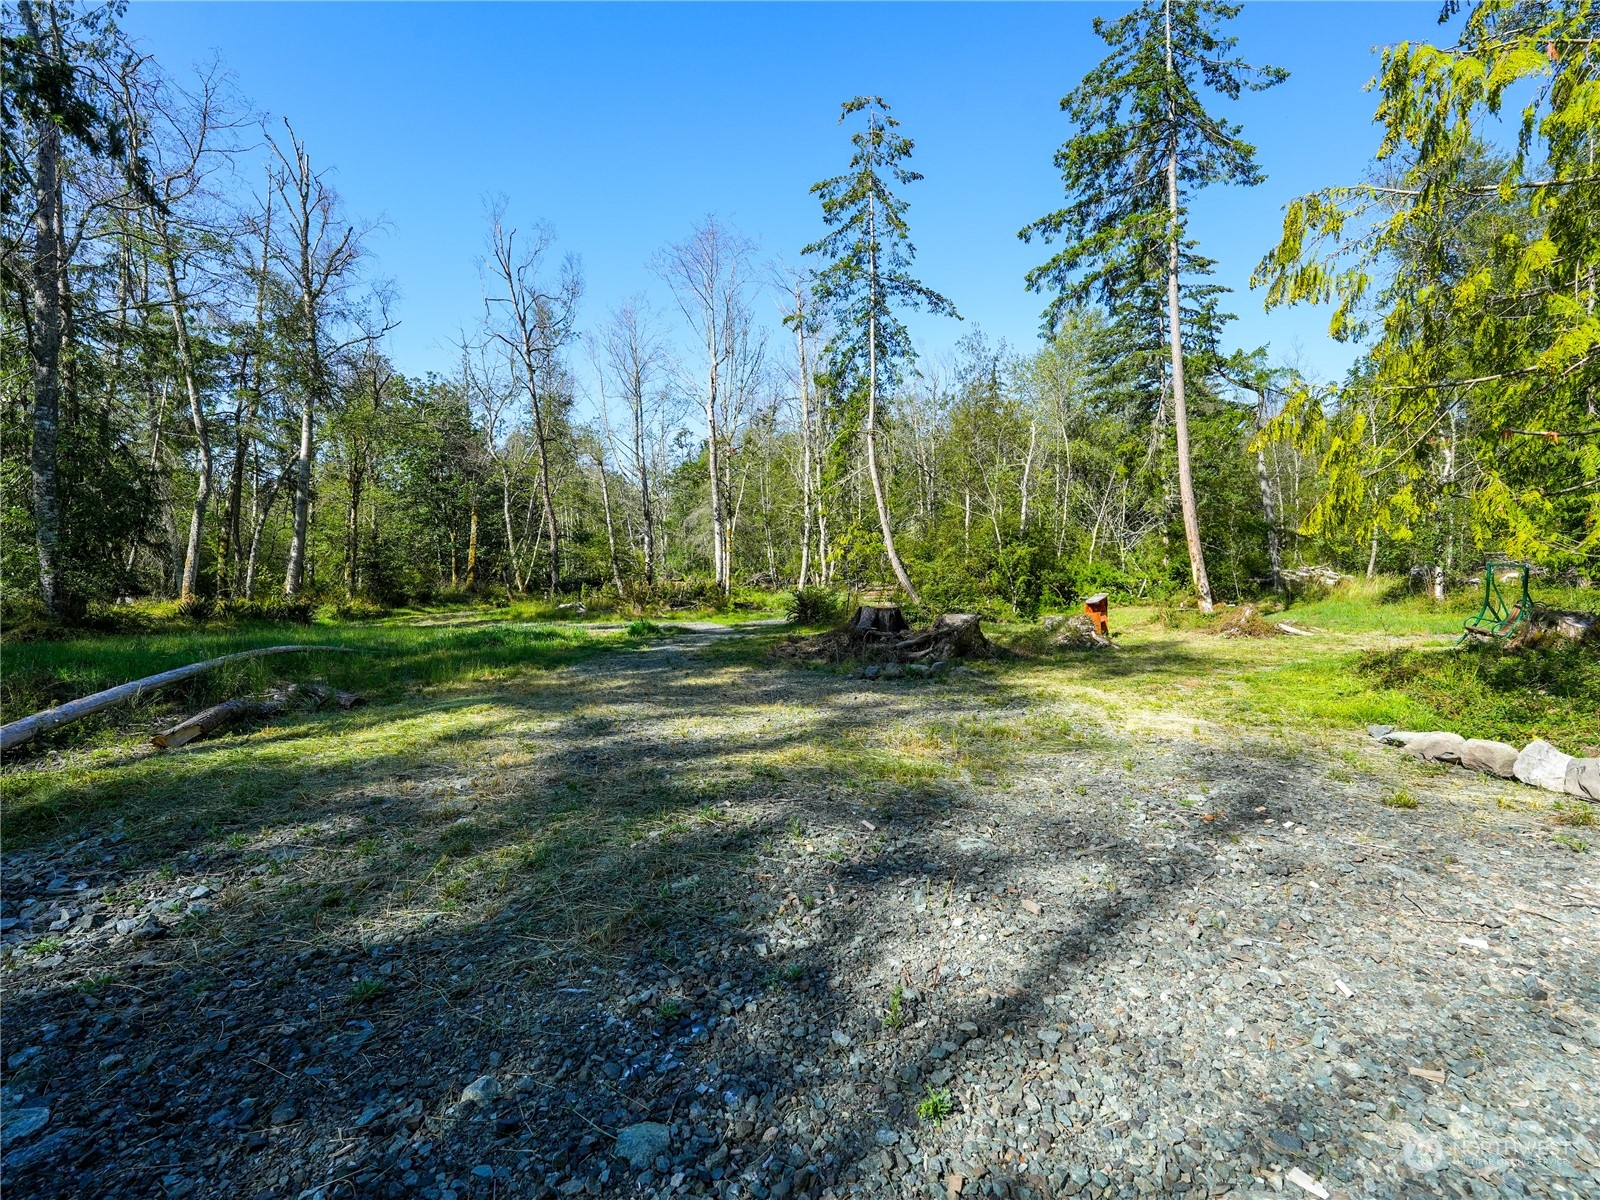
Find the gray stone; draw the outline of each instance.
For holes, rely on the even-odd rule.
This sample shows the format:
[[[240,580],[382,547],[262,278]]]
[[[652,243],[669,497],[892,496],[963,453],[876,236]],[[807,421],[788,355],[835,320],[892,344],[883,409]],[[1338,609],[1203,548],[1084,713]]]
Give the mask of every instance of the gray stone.
[[[463,1103],[488,1104],[500,1096],[501,1087],[493,1075],[484,1075],[475,1080],[464,1088],[460,1098]]]
[[[1600,758],[1574,758],[1568,763],[1564,776],[1564,790],[1567,794],[1590,800],[1600,801]]]
[[[298,1118],[299,1112],[296,1103],[291,1100],[287,1100],[274,1107],[269,1116],[269,1123],[274,1126],[287,1124]]]
[[[671,1142],[671,1132],[668,1126],[655,1122],[642,1122],[622,1129],[617,1135],[615,1153],[628,1161],[635,1170],[643,1170],[649,1168],[656,1157],[666,1152]]]
[[[1458,734],[1444,731],[1421,733],[1407,742],[1403,746],[1406,753],[1427,761],[1439,761],[1459,764],[1467,740]]]
[[[44,1107],[26,1107],[12,1108],[8,1107],[0,1121],[0,1150],[8,1150],[17,1142],[29,1137],[40,1130],[49,1122],[51,1114],[49,1109]]]
[[[1462,766],[1503,778],[1512,778],[1519,752],[1517,748],[1502,742],[1480,739],[1468,739],[1461,750],[1460,761]]]
[[[1368,725],[1367,730],[1369,736],[1375,739],[1380,739],[1385,737],[1395,731],[1395,727],[1391,725]]]
[[[1564,792],[1567,769],[1573,759],[1541,739],[1536,739],[1523,749],[1514,765],[1514,776],[1524,784],[1558,792]]]
[[[893,1146],[899,1141],[899,1136],[897,1132],[889,1129],[879,1129],[875,1135],[875,1139],[880,1146],[888,1147]]]

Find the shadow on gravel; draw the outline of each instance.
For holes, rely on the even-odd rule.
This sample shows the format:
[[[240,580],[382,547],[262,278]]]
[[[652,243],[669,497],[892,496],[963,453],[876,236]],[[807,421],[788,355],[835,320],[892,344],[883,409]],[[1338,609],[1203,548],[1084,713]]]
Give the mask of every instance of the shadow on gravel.
[[[1002,676],[962,686],[878,688],[815,672],[708,670],[678,651],[613,656],[533,687],[341,716],[344,749],[330,756],[250,762],[220,742],[188,752],[179,795],[146,774],[107,778],[72,804],[91,825],[77,843],[10,856],[6,914],[23,894],[70,906],[80,883],[152,912],[13,958],[7,977],[7,1105],[49,1108],[49,1124],[6,1150],[4,1176],[23,1195],[300,1197],[710,1194],[767,1197],[867,1194],[943,1195],[946,1175],[965,1174],[974,1194],[1069,1195],[1067,1168],[1126,1138],[1168,1139],[1153,1191],[1208,1195],[1215,1160],[1184,1151],[1141,1110],[1117,1121],[1061,1119],[1008,1139],[1004,1128],[1029,1109],[1021,1078],[1063,1114],[1110,1058],[1182,1080],[1194,1066],[1047,1001],[1076,980],[1113,969],[1130,930],[1183,921],[1183,890],[1213,869],[1210,842],[1286,811],[1289,776],[1309,766],[1194,748],[1192,756],[1228,790],[1169,852],[1108,829],[1102,813],[1118,794],[1087,748],[1054,756],[1054,772],[1093,784],[1009,846],[987,838],[986,792],[955,770],[915,779],[832,770],[865,730],[986,715],[1025,703]],[[975,1124],[974,1151],[922,1159],[917,1102],[942,1090]],[[1018,910],[1032,880],[1067,862],[1117,885],[1033,917]],[[941,904],[1029,929],[1020,952],[955,941]],[[674,1127],[660,1158],[637,1172],[612,1154],[617,1131],[647,1119]],[[1342,1121],[1307,1093],[1290,1112],[1255,1106],[1228,1118],[1241,1131]],[[1192,670],[1179,647],[1089,658],[1085,671]],[[94,828],[97,802],[127,814],[142,794],[171,815]],[[920,886],[928,930],[908,933],[898,894]],[[453,720],[392,747],[394,722]],[[299,735],[289,730],[256,741],[258,754],[292,753]]]

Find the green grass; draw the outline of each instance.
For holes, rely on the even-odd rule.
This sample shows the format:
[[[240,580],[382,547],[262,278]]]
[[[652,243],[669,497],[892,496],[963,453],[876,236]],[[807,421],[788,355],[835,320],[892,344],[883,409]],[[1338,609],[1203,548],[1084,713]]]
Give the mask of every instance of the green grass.
[[[0,807],[7,849],[70,832],[89,819],[129,814],[154,826],[180,821],[205,829],[248,821],[255,810],[309,811],[316,797],[386,771],[426,770],[462,742],[486,735],[505,715],[503,690],[515,683],[630,643],[623,634],[538,626],[435,627],[390,621],[355,626],[271,627],[157,636],[106,636],[8,646],[5,653],[6,719],[32,712],[53,700],[78,696],[180,665],[239,650],[291,642],[351,646],[362,653],[283,655],[226,668],[40,738],[36,749],[55,747],[72,755],[64,767],[37,753],[12,763],[0,778]],[[156,723],[228,697],[258,692],[276,680],[310,680],[368,695],[371,704],[345,713],[330,705],[206,739],[166,756],[138,754]],[[447,852],[466,852],[470,838],[457,834]],[[253,835],[234,828],[234,842]]]
[[[383,979],[365,977],[357,980],[352,984],[347,994],[348,1001],[353,1005],[363,1005],[373,1003],[387,992],[387,984]]]

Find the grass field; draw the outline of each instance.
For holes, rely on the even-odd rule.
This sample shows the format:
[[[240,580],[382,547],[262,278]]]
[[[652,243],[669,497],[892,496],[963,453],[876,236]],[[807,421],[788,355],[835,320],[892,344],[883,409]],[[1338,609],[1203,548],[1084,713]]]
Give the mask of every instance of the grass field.
[[[164,847],[198,833],[213,837],[285,804],[292,812],[363,780],[439,768],[507,725],[562,712],[561,669],[672,637],[655,624],[553,622],[554,605],[530,602],[510,607],[409,612],[375,620],[301,625],[204,626],[137,635],[94,635],[5,646],[3,696],[5,719],[171,667],[244,649],[289,643],[348,648],[247,662],[59,731],[8,763],[0,784],[0,807],[8,848],[70,833],[110,817],[142,827]],[[1541,651],[1516,656],[1452,648],[1454,633],[1475,606],[1462,595],[1442,606],[1360,582],[1316,601],[1292,604],[1283,615],[1314,637],[1230,638],[1215,635],[1215,621],[1146,607],[1113,610],[1117,652],[1045,650],[1036,625],[992,622],[992,637],[1011,652],[978,666],[970,684],[1006,706],[1042,709],[1038,719],[1010,720],[1006,737],[971,729],[918,730],[914,746],[885,746],[851,735],[794,746],[788,756],[843,776],[933,778],[956,762],[985,773],[1002,768],[1007,757],[1095,734],[1094,720],[1121,729],[1203,725],[1328,747],[1374,723],[1444,729],[1521,744],[1542,736],[1573,753],[1600,753],[1600,655],[1593,649]],[[147,739],[157,725],[225,697],[248,694],[290,679],[364,693],[371,704],[353,712],[296,712],[258,729],[212,738],[178,754],[153,755]],[[769,651],[789,631],[766,626],[700,647],[693,663],[709,678],[728,671],[785,672]],[[1094,715],[1071,730],[1043,710],[1053,706]]]

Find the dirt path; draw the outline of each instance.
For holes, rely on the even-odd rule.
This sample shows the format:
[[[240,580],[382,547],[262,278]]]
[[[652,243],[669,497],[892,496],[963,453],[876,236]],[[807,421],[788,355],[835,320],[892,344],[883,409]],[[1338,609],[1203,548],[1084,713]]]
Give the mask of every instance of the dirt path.
[[[1332,756],[1177,716],[1100,718],[1087,700],[1030,671],[878,683],[742,660],[738,631],[702,626],[658,646],[607,655],[510,689],[426,699],[340,720],[339,743],[360,769],[336,774],[317,749],[234,830],[198,830],[178,855],[143,853],[137,829],[93,828],[81,841],[8,855],[4,868],[6,1184],[34,1196],[847,1196],[1498,1195],[1591,1196],[1600,1191],[1600,884],[1593,858],[1556,847],[1505,785],[1413,767],[1352,734]],[[364,756],[367,739],[415,725],[412,750]],[[1421,807],[1382,806],[1400,782]]]

